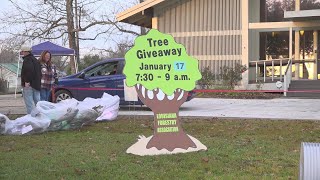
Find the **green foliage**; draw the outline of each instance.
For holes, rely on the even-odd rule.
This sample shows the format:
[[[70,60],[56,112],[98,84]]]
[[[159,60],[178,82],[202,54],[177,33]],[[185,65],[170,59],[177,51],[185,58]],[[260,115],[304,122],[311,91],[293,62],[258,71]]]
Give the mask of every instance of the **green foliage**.
[[[68,66],[67,65],[66,70],[67,75],[71,75],[71,68],[72,67]]]
[[[204,68],[203,68],[201,72],[202,78],[197,82],[199,86],[200,85],[202,89],[206,89],[213,88],[213,86],[215,82],[215,74],[210,70],[209,66]]]
[[[187,54],[184,46],[175,42],[174,38],[170,35],[161,33],[157,30],[153,29],[148,32],[147,35],[140,36],[136,38],[134,47],[127,52],[125,56],[125,66],[123,71],[126,76],[126,81],[128,86],[133,86],[137,84],[142,84],[146,89],[151,90],[159,87],[165,94],[170,95],[178,88],[180,88],[189,91],[195,88],[195,82],[202,77],[198,68],[198,61]],[[158,70],[140,69],[141,65],[170,65],[171,69]],[[158,45],[150,45],[149,40],[152,39],[152,44],[154,40],[158,41],[162,41],[162,45],[156,44]],[[151,57],[139,58],[139,53],[150,53]],[[160,54],[161,51],[165,55],[168,49],[171,52],[169,56],[164,55],[160,56],[160,55],[155,56],[152,54]],[[179,65],[183,64],[184,69],[182,70],[176,71],[177,61]],[[177,53],[173,53],[174,49]]]
[[[237,63],[234,68],[226,66],[225,66],[219,69],[221,69],[220,78],[222,81],[223,85],[227,86],[230,89],[234,89],[234,88],[242,79],[242,73],[246,71],[247,69],[248,68],[244,65],[239,64]]]
[[[78,67],[79,71],[80,71],[85,68],[97,62],[103,60],[101,59],[103,58],[98,55],[85,55],[84,57],[80,59],[80,63]]]
[[[131,119],[119,119],[113,122],[102,122],[89,126],[84,126],[81,130],[50,132],[36,135],[18,136],[0,136],[0,164],[1,170],[0,179],[209,179],[297,179],[298,175],[300,150],[301,142],[320,142],[320,121],[298,121],[242,120],[218,119],[210,120],[196,119],[188,120],[183,123],[185,131],[197,138],[208,147],[208,151],[182,154],[158,156],[138,156],[126,154],[126,149],[136,142],[139,135],[147,135],[153,132],[152,126],[153,122],[147,118],[143,119],[131,117]]]

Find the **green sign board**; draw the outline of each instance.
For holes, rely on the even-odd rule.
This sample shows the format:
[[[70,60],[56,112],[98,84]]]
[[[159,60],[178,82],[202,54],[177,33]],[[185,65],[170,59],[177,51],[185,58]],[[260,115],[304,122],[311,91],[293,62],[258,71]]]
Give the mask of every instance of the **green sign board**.
[[[163,34],[157,30],[151,29],[147,35],[136,38],[134,47],[125,55],[126,64],[124,72],[128,86],[133,86],[137,84],[142,84],[147,89],[151,90],[159,87],[165,94],[170,95],[178,88],[188,91],[195,89],[195,82],[201,78],[201,75],[198,69],[198,60],[192,57],[187,54],[184,46],[175,42],[173,37],[167,34]]]
[[[179,120],[179,108],[186,100],[188,96],[188,91],[194,90],[196,81],[201,78],[201,74],[198,68],[198,60],[188,55],[185,48],[182,44],[178,44],[171,35],[161,33],[158,30],[152,29],[145,35],[136,38],[134,47],[127,52],[125,56],[125,66],[123,71],[126,76],[126,82],[127,86],[135,86],[140,100],[154,112],[155,125],[154,135],[148,143],[147,148],[155,147],[160,150],[164,148],[171,151],[177,148],[186,149],[190,147],[195,147],[194,142],[184,133]]]

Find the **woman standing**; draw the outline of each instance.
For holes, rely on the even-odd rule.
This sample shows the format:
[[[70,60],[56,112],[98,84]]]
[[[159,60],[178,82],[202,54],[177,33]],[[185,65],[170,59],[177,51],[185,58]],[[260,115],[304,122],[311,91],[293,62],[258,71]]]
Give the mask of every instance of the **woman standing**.
[[[52,64],[51,59],[51,54],[50,52],[46,50],[47,51],[43,51],[41,55],[39,60],[41,65],[41,74],[42,72],[41,86],[40,97],[41,101],[48,101],[49,99],[50,91],[55,79],[56,69],[54,65]]]

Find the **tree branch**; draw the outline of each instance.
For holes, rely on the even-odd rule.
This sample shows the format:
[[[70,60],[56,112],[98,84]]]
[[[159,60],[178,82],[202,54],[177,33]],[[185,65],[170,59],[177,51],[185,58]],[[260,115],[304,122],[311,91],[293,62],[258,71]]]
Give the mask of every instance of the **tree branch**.
[[[120,27],[117,23],[118,22],[112,22],[113,25],[120,31],[126,33],[128,33],[139,36],[141,34],[136,32],[135,31],[127,30],[126,30]]]
[[[99,36],[108,32],[110,32],[108,31],[112,28],[111,27],[105,31],[101,32],[96,34],[94,38],[83,38],[79,37],[80,40],[94,40]]]

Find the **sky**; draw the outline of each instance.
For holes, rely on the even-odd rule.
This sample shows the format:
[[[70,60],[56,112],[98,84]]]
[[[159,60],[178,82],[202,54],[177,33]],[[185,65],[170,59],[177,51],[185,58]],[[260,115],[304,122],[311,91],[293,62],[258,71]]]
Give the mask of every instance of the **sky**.
[[[127,40],[132,41],[134,40],[134,36],[130,35],[122,35],[120,36],[115,35],[108,37],[107,41],[106,39],[101,37],[96,39],[97,40],[89,41],[80,41],[80,52],[81,56],[82,56],[86,54],[95,54],[99,51],[95,51],[92,49],[103,49],[114,48],[117,41],[118,42],[123,41],[129,39]],[[97,12],[102,11],[99,13],[106,12],[111,12],[118,11],[118,12],[129,7],[132,7],[137,0],[125,0],[121,1],[113,0],[106,1],[108,0],[103,0],[102,3],[92,7],[97,9]],[[2,16],[4,12],[10,12],[13,8],[9,0],[0,0],[0,16]],[[89,37],[96,33],[96,30],[97,29],[93,28],[86,32],[80,32],[80,36],[84,36]],[[32,45],[38,44],[41,41],[37,40],[35,40],[27,43],[27,44]],[[62,40],[53,40],[51,41],[60,45],[62,44]],[[14,0],[19,3],[19,5],[21,1],[21,4],[27,2],[24,0]],[[139,31],[138,27],[133,27],[128,26],[128,28],[132,29],[132,28],[137,30],[138,31]],[[6,37],[6,35],[0,34],[0,39],[2,39]],[[104,26],[103,27],[99,27],[99,28],[103,28]],[[35,0],[31,0],[29,1],[33,1]],[[79,3],[80,0],[78,0]],[[41,40],[44,41],[46,40]]]

